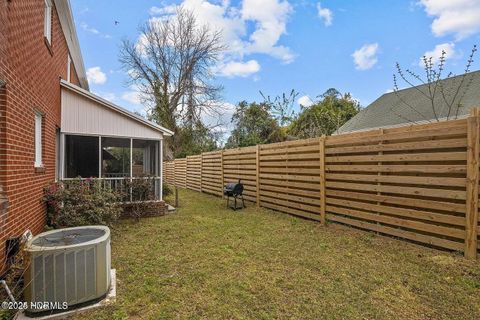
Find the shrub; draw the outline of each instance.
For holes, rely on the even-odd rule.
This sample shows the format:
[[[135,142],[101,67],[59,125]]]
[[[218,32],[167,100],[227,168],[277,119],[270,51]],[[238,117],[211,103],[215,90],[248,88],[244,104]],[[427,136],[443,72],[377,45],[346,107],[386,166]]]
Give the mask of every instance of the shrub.
[[[53,228],[58,228],[79,226],[86,225],[110,225],[117,220],[121,213],[120,196],[110,188],[102,186],[101,181],[92,179],[83,180],[79,179],[75,179],[67,182],[61,182],[53,183],[44,190],[45,195],[44,199],[47,205],[47,226]]]
[[[147,175],[144,175],[131,180],[126,180],[126,185],[124,197],[125,201],[146,201],[155,200],[155,184],[156,180],[151,177]],[[131,200],[130,197],[130,191],[131,193]]]
[[[125,216],[129,216],[136,219],[138,221],[141,217],[154,215],[159,209],[159,204],[156,198],[155,190],[155,186],[158,180],[151,176],[144,175],[130,181],[126,181],[125,193],[123,198],[126,202],[124,205],[125,209],[124,212]]]
[[[168,196],[173,194],[173,190],[171,186],[167,184],[164,183],[163,186],[162,194],[164,198]]]

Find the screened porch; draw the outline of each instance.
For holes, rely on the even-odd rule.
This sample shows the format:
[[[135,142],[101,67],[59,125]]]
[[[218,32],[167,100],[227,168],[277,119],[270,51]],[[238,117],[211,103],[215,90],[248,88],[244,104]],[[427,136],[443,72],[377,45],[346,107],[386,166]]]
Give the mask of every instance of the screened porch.
[[[163,137],[173,134],[172,132],[72,84],[62,81],[62,103],[61,126],[59,133],[59,170],[58,174],[59,180],[68,181],[79,179],[94,179],[99,181],[103,187],[112,189],[123,195],[125,201],[135,201],[135,195],[132,191],[132,186],[142,181],[144,186],[148,185],[154,200],[162,200],[162,181]]]

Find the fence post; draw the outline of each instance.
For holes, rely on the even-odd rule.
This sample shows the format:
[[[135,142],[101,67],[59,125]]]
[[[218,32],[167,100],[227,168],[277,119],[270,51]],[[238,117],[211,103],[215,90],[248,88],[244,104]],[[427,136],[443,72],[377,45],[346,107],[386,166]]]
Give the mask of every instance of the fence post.
[[[202,180],[203,164],[203,153],[201,153],[200,156],[201,156],[200,159],[201,160],[200,165],[200,190],[201,194],[203,192],[202,185]]]
[[[323,225],[327,224],[326,223],[326,189],[325,184],[326,180],[325,173],[325,142],[326,138],[325,135],[322,135],[319,140],[319,149],[320,171],[320,223]]]
[[[480,153],[479,142],[480,134],[479,109],[472,109],[471,115],[467,120],[467,175],[466,180],[467,184],[466,189],[466,224],[465,229],[466,233],[465,242],[465,257],[469,259],[476,259],[477,255],[477,243],[478,207],[478,194],[479,172],[479,159]]]
[[[259,176],[260,170],[260,146],[261,145],[257,144],[256,149],[256,207],[259,208],[260,208],[260,174]]]
[[[224,197],[223,191],[224,183],[224,171],[223,156],[224,150],[221,150],[221,154],[220,152],[221,158],[221,164],[220,168],[221,172],[221,178],[220,195],[223,199]]]
[[[185,158],[185,162],[184,171],[185,169],[184,174],[184,188],[187,189],[187,176],[188,164],[188,160],[186,156]]]

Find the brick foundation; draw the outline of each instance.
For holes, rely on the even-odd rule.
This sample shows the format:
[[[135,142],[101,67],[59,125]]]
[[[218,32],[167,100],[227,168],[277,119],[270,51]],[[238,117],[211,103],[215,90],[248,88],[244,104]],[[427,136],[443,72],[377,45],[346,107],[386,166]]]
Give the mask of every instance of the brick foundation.
[[[144,209],[142,214],[141,217],[161,216],[165,214],[167,210],[167,206],[165,202],[156,200],[157,201],[145,201],[146,205],[143,207]],[[130,214],[133,207],[135,204],[131,203],[124,203],[123,206],[124,211],[122,215],[122,218],[128,218],[132,216]]]

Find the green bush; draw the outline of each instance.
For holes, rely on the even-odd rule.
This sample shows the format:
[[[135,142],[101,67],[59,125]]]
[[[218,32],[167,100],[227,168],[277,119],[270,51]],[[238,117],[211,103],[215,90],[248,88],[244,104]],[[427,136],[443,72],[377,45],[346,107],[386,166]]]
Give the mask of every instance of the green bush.
[[[163,189],[162,193],[163,197],[166,197],[173,194],[173,190],[171,186],[167,184],[164,183],[163,185]]]
[[[110,225],[117,220],[121,213],[122,209],[120,203],[120,195],[111,189],[103,186],[101,181],[92,179],[80,180],[82,179],[76,179],[71,181],[54,183],[44,189],[44,200],[47,205],[47,226],[51,228],[58,228],[79,226],[86,225]]]

